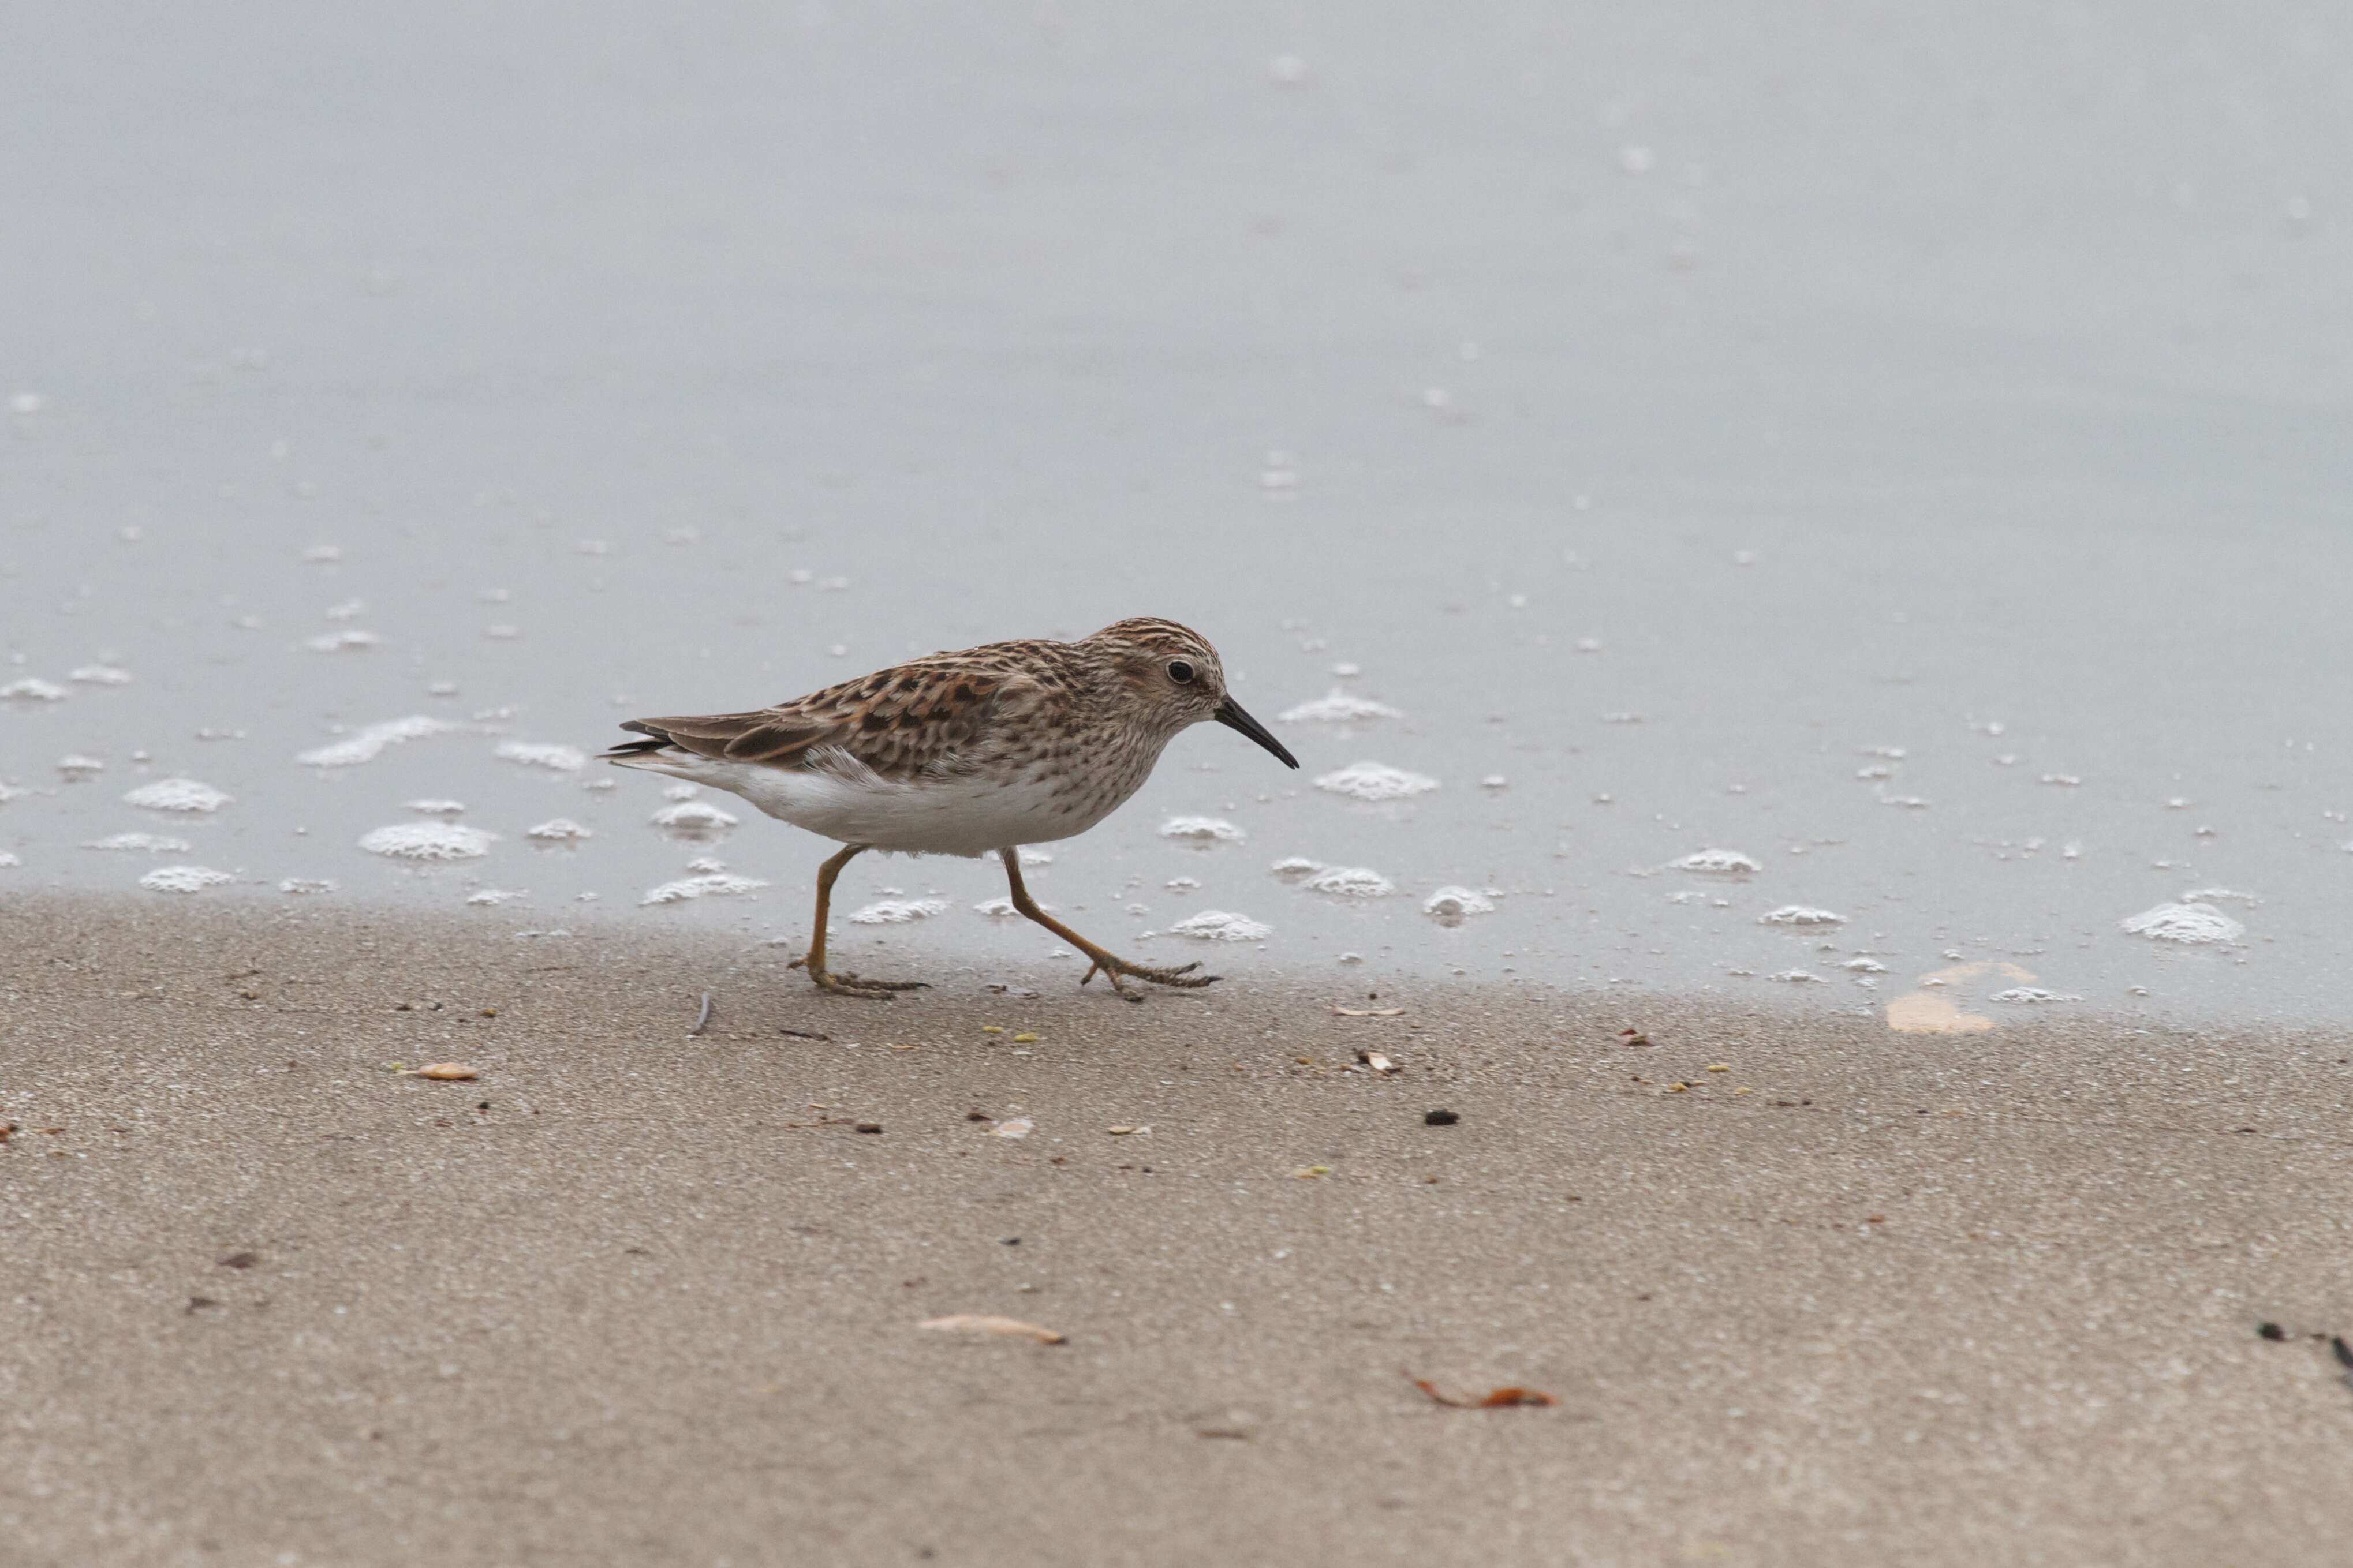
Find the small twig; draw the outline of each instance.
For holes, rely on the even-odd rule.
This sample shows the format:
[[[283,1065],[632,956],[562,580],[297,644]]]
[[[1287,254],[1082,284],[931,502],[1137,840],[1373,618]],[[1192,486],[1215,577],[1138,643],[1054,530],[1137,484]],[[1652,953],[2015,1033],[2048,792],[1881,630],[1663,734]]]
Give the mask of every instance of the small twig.
[[[781,1027],[776,1031],[780,1036],[827,1042],[830,1042],[831,1037],[828,1034]]]
[[[700,1010],[696,1021],[687,1032],[690,1038],[701,1037],[707,1026],[712,1013],[712,999],[710,994],[705,993],[702,994]]]

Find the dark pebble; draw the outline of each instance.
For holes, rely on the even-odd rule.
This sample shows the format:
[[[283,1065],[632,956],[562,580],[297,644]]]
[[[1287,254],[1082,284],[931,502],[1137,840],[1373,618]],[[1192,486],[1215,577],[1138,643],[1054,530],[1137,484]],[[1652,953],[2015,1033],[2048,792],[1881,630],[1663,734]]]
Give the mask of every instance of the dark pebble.
[[[1450,1110],[1437,1109],[1426,1111],[1423,1119],[1426,1125],[1434,1126],[1449,1126],[1457,1124],[1460,1120],[1459,1114]]]
[[[2340,1365],[2349,1370],[2353,1370],[2353,1347],[2349,1347],[2342,1337],[2332,1336],[2329,1342],[2333,1354]]]
[[[881,1134],[884,1127],[880,1122],[860,1122],[855,1125],[854,1131],[862,1134]]]
[[[2275,1322],[2266,1321],[2260,1324],[2257,1331],[2260,1337],[2266,1341],[2277,1342],[2284,1341],[2287,1337],[2283,1328]]]
[[[218,1266],[233,1269],[241,1270],[251,1268],[259,1261],[259,1254],[252,1251],[240,1251],[218,1259]]]

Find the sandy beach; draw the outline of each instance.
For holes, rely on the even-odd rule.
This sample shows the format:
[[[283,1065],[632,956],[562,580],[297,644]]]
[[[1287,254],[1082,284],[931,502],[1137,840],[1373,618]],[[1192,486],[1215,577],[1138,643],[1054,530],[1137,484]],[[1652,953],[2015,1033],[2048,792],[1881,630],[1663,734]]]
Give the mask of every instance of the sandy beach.
[[[0,1387],[0,1559],[26,1565],[1039,1563],[2297,1563],[2353,1526],[2353,1398],[2321,1337],[2353,1326],[2342,1175],[2350,1048],[2319,1033],[2158,1032],[2077,1016],[1925,1041],[1866,1019],[1626,998],[1570,1004],[1438,983],[1371,996],[1243,984],[1129,1007],[1038,965],[1035,996],[987,993],[967,973],[891,1005],[815,998],[773,946],[593,928],[551,942],[406,914],[36,896],[0,908],[0,1183],[9,1261]],[[1058,1331],[1065,1343],[918,1328],[944,1314],[999,1314]],[[1414,1380],[1460,1396],[1517,1384],[1556,1397],[1551,1407],[1445,1408]],[[475,1081],[428,1081],[390,1067],[470,1063]]]

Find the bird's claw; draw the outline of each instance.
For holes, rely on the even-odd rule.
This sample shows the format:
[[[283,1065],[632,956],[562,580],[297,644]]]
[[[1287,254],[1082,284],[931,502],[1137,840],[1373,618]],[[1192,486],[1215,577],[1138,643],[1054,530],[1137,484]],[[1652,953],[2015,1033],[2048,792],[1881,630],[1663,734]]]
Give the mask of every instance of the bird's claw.
[[[811,980],[818,988],[831,994],[868,999],[892,1000],[897,992],[929,987],[924,982],[867,980],[848,972],[836,972],[810,966],[803,958],[792,960],[789,967],[808,968]]]
[[[1201,967],[1198,961],[1176,967],[1161,968],[1134,964],[1108,953],[1090,953],[1091,965],[1081,980],[1082,987],[1089,983],[1098,972],[1103,973],[1118,994],[1131,1002],[1141,1002],[1144,996],[1123,984],[1123,975],[1176,988],[1202,988],[1222,978],[1215,975],[1195,975],[1190,973]]]

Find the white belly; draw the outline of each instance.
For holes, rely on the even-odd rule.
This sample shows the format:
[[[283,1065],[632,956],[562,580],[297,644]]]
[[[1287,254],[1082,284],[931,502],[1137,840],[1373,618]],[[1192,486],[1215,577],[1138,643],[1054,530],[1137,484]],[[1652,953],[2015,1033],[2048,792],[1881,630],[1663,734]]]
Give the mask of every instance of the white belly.
[[[777,769],[671,751],[613,759],[618,765],[665,773],[735,794],[766,814],[839,842],[905,852],[977,856],[1006,847],[1067,837],[1087,830],[1122,802],[1113,798],[1093,810],[1079,806],[1073,795],[1054,800],[1051,781],[951,777],[903,783],[886,780],[853,763],[848,769]]]

